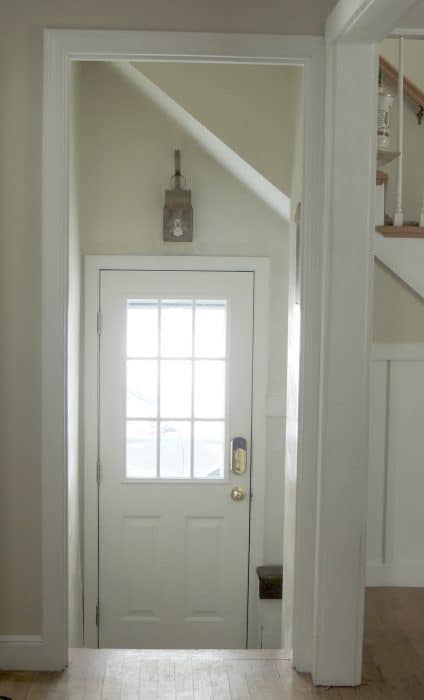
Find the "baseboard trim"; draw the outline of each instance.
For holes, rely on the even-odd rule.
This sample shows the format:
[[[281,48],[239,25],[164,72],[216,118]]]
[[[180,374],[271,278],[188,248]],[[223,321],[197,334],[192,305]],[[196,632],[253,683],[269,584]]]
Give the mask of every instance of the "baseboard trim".
[[[25,671],[54,670],[60,670],[52,667],[48,659],[48,649],[42,637],[37,635],[0,635],[0,670],[21,670]]]
[[[424,343],[377,343],[372,344],[372,352],[371,357],[372,361],[395,361],[406,362],[411,361],[415,362],[420,361],[424,361]]]
[[[367,563],[366,582],[368,587],[389,586],[424,587],[424,563],[407,562],[391,564],[383,564],[378,563]]]
[[[42,641],[42,637],[39,635],[0,635],[0,644],[40,644]]]

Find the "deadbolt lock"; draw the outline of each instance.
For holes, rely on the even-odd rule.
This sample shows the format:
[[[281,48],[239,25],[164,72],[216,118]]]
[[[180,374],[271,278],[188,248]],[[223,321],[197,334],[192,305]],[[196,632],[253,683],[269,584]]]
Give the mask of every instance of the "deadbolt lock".
[[[245,439],[241,437],[234,437],[231,442],[231,471],[237,475],[241,475],[245,473],[247,468],[247,444]]]

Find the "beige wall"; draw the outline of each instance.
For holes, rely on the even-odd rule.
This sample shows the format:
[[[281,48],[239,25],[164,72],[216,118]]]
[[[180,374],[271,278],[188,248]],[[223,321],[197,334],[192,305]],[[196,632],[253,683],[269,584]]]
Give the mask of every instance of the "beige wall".
[[[404,66],[405,74],[411,80],[424,92],[424,40],[419,40],[407,39],[404,43]],[[398,62],[399,40],[395,39],[386,39],[380,45],[380,52],[390,63],[396,67],[398,66]]]
[[[171,120],[119,74],[112,65],[89,63],[82,65],[80,88],[80,164],[79,189],[81,246],[83,254],[112,254],[117,253],[167,255],[185,254],[266,256],[272,261],[271,306],[272,336],[270,344],[268,394],[279,397],[284,410],[287,307],[287,284],[288,224],[254,196]],[[267,513],[265,523],[265,561],[280,563],[282,553],[283,485],[283,449],[284,423],[282,417],[272,417],[267,422],[269,450],[267,465]],[[173,169],[173,148],[181,147],[184,174],[191,189],[195,220],[194,242],[190,244],[164,243],[161,238],[164,192]],[[293,81],[300,69],[279,67],[283,87],[289,73]],[[252,91],[261,76],[255,69],[251,76]],[[259,118],[256,140],[260,141],[262,130]],[[220,81],[215,77],[215,92],[219,96]],[[223,80],[221,104],[224,100],[226,84]],[[269,69],[262,66],[264,80]],[[290,179],[290,171],[284,175]]]
[[[76,0],[72,2],[61,0],[3,0],[0,9],[0,101],[2,113],[0,125],[0,232],[0,266],[1,294],[0,321],[2,332],[0,351],[0,427],[0,634],[37,634],[40,630],[41,597],[40,482],[41,258],[41,116],[42,94],[42,29],[47,27],[246,32],[301,34],[322,34],[330,0],[269,0],[266,5],[258,0],[218,0],[212,3],[207,0],[184,0],[173,4],[163,0]]]
[[[293,126],[294,72],[290,70],[282,71],[279,66],[268,66],[265,71],[262,66],[210,64],[190,64],[142,63],[137,65],[140,71],[179,103],[197,119],[277,187],[289,196],[293,156]]]
[[[381,343],[411,343],[424,342],[424,300],[417,295],[389,270],[377,261],[374,267],[375,272],[374,283],[374,308],[373,341]]]

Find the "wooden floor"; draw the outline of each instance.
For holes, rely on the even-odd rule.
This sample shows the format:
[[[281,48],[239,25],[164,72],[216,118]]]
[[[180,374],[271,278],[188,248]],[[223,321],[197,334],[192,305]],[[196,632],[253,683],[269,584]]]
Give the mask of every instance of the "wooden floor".
[[[309,678],[293,672],[285,652],[249,651],[215,652],[72,650],[70,669],[63,673],[0,673],[0,696],[5,695],[15,700],[40,700],[46,698],[53,700],[154,700],[302,700],[324,698],[335,700],[355,699],[370,700],[424,700],[424,589],[370,589],[367,593],[365,646],[364,651],[364,684],[358,688],[314,688]]]

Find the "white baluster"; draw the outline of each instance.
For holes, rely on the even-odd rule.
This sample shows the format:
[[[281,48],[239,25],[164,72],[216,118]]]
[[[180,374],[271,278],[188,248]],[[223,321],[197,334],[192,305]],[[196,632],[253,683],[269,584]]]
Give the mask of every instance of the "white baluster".
[[[403,206],[403,142],[404,120],[404,38],[400,36],[399,43],[399,56],[398,79],[398,110],[399,114],[398,123],[398,150],[400,153],[397,165],[397,192],[396,207],[394,215],[394,226],[402,226],[404,221]]]

